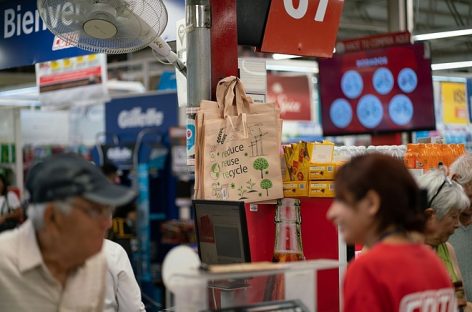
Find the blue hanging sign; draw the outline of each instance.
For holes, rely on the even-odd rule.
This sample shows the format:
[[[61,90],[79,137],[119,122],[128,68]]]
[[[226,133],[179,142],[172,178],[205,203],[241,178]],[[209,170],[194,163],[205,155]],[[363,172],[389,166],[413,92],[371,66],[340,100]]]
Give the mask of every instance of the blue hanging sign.
[[[156,92],[148,93],[144,95],[114,99],[107,103],[105,107],[105,125],[106,133],[112,134],[118,136],[121,142],[133,142],[136,140],[138,133],[144,129],[151,128],[162,134],[168,131],[169,128],[178,125],[178,111],[177,96],[176,92],[164,92]]]
[[[0,33],[0,69],[32,65],[36,63],[88,54],[91,52],[77,48],[68,46],[61,40],[55,37],[47,28],[43,22],[37,9],[36,0],[11,0],[0,3],[1,28]],[[68,15],[61,12],[70,12],[78,10],[78,6],[71,1],[65,1],[57,3],[56,7],[49,7],[52,25],[57,25],[60,19],[66,19]]]
[[[91,52],[70,46],[52,34],[43,22],[37,8],[37,0],[8,0],[0,2],[0,69],[10,68],[31,65],[42,62],[83,55],[92,53]],[[47,7],[49,19],[48,23],[53,27],[62,23],[67,25],[71,23],[70,16],[79,10],[79,5],[77,1],[57,1],[55,6]],[[168,24],[165,31],[161,36],[165,41],[176,40],[176,32],[175,28],[176,20],[185,17],[185,0],[168,0],[165,4],[167,8],[169,17]]]

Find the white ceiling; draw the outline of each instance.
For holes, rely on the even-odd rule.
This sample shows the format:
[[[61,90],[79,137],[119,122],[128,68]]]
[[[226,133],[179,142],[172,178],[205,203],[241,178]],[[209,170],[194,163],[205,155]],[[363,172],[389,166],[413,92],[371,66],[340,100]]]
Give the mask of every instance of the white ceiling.
[[[413,2],[414,26],[413,32],[417,34],[464,28],[472,28],[472,0],[404,0]],[[337,40],[350,39],[368,35],[384,33],[389,31],[388,22],[388,8],[389,2],[399,0],[345,0],[344,9]],[[431,42],[433,58],[434,63],[457,61],[472,61],[472,35],[454,38],[435,40]],[[31,83],[35,82],[34,70],[30,67],[25,69],[4,71],[0,71],[0,87]],[[139,55],[132,54],[131,59],[138,59]],[[471,68],[460,71],[467,72],[472,71]],[[8,0],[0,0],[1,3]]]
[[[413,34],[418,34],[466,28],[472,28],[472,0],[410,0],[413,5],[413,16],[414,20],[413,29]],[[338,40],[382,33],[389,31],[388,22],[388,8],[389,0],[345,0],[345,3]],[[472,36],[458,37],[431,41],[433,56],[433,62],[438,63],[453,61],[457,61],[472,60]]]

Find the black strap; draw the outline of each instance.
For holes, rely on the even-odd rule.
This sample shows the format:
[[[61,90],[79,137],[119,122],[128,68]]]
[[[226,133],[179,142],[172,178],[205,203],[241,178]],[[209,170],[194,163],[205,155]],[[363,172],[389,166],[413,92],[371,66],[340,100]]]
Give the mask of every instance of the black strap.
[[[0,209],[0,215],[6,214],[9,213],[9,206],[7,200],[8,202],[8,200],[7,196],[4,196],[5,198],[3,203]],[[6,206],[7,204],[7,209],[6,213],[4,213],[5,204]]]
[[[12,210],[10,205],[9,204],[8,193],[3,197],[5,198],[1,208],[0,211],[1,214],[4,215],[2,214],[7,214],[11,212]],[[6,205],[7,208],[6,213],[3,213],[5,205]]]

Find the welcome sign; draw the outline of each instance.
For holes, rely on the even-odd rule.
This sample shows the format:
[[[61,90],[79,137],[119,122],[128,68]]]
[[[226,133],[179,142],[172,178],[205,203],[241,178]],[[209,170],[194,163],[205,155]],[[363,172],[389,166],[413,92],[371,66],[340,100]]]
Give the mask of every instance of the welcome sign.
[[[41,62],[73,57],[92,53],[91,52],[70,46],[50,32],[42,21],[40,13],[37,8],[37,0],[7,0],[0,3],[0,69],[10,68],[31,65]],[[49,24],[56,28],[59,24],[70,25],[74,22],[72,17],[78,12],[82,12],[80,5],[75,1],[62,1],[53,6],[46,7]],[[181,0],[168,0],[166,2],[169,18],[168,24],[173,26],[167,28],[161,36],[165,40],[175,40],[176,36],[174,26],[177,20],[185,16],[185,1]]]
[[[77,48],[65,45],[61,40],[57,38],[47,29],[46,24],[42,20],[36,5],[36,0],[31,0],[13,1],[0,2],[0,14],[1,18],[0,27],[0,49],[1,53],[0,62],[0,69],[31,65],[41,62],[89,54],[90,52]],[[47,8],[53,26],[59,23],[71,24],[70,15],[80,8],[71,1],[65,1],[58,4],[54,7]]]

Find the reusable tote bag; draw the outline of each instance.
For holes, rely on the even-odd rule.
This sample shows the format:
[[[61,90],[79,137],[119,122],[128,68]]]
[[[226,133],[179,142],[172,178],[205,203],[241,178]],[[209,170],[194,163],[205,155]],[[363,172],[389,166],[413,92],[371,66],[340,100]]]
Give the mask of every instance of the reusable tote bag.
[[[226,200],[239,200],[247,202],[266,201],[283,197],[282,180],[279,151],[280,147],[280,140],[281,122],[278,111],[273,104],[255,104],[247,97],[241,82],[235,77],[228,77],[221,81],[217,92],[219,96],[218,103],[205,101],[201,106],[201,110],[197,118],[197,138],[199,145],[197,158],[197,169],[196,198]]]

